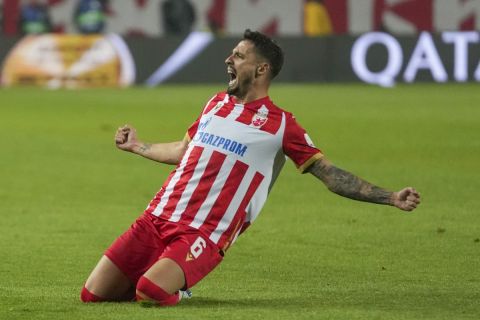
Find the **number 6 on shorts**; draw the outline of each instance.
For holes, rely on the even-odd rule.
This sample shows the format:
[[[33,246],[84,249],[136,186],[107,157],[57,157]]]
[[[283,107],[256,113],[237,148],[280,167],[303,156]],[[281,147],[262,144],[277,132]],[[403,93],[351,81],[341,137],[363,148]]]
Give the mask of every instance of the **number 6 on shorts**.
[[[198,258],[202,253],[204,248],[206,248],[207,244],[205,240],[201,237],[199,236],[191,246],[190,249],[190,251],[194,258]]]

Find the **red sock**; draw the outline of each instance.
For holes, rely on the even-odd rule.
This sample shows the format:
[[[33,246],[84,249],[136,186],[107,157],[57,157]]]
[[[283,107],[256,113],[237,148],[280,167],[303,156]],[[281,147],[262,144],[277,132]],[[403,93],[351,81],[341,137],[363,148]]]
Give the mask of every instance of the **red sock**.
[[[180,300],[180,296],[179,292],[173,293],[175,294],[170,294],[166,292],[161,288],[145,277],[143,275],[139,280],[136,287],[137,291],[141,292],[148,297],[156,301],[159,305],[164,306],[171,306],[177,304]],[[137,294],[137,301],[145,300]]]
[[[82,288],[80,299],[81,297],[81,301],[86,303],[91,302],[101,302],[106,300],[102,298],[98,296],[97,296],[84,287]]]

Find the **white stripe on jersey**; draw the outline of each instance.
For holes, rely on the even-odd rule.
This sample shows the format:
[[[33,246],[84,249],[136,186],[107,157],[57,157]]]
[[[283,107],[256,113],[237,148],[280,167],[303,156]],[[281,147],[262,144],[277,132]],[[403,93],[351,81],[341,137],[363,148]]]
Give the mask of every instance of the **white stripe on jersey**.
[[[228,115],[225,119],[235,120],[242,114],[244,107],[244,105],[240,104],[235,104],[233,109]]]
[[[242,201],[243,200],[256,172],[250,167],[247,171],[239,186],[237,191],[226,211],[224,215],[218,224],[216,228],[212,233],[209,238],[216,244],[219,240],[225,230],[227,230],[239,208]]]
[[[213,184],[216,188],[210,188],[209,192],[204,202],[198,211],[190,225],[191,226],[198,229],[203,223],[206,217],[207,217],[224,186],[227,179],[235,163],[236,162],[232,162],[224,161],[224,162]]]
[[[185,210],[193,193],[197,187],[206,168],[209,162],[208,159],[210,159],[212,154],[215,150],[204,149],[198,161],[198,163],[192,176],[189,180],[182,194],[172,215],[168,221],[177,222],[180,220],[182,214]]]
[[[192,151],[194,147],[192,144],[187,150],[184,155],[181,162],[174,175],[167,186],[166,187],[165,191],[161,198],[160,202],[152,213],[152,214],[156,216],[160,216],[162,213],[165,206],[168,202],[170,196],[173,191],[176,184],[180,178],[183,172],[189,158],[189,156]]]

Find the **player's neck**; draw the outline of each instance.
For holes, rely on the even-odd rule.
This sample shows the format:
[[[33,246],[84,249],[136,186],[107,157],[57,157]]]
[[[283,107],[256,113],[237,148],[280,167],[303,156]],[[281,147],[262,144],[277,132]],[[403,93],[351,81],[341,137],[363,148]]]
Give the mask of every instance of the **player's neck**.
[[[257,100],[268,96],[268,86],[256,86],[258,87],[253,87],[246,93],[244,97],[236,97],[237,102],[242,104],[246,104]]]

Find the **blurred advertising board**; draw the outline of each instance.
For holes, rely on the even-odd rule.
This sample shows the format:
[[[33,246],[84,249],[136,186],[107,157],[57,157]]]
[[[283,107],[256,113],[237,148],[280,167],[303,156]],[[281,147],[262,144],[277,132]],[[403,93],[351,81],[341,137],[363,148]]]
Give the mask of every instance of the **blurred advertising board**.
[[[403,38],[393,36],[387,33],[373,32],[367,33],[357,38],[353,44],[350,55],[352,70],[359,79],[365,82],[382,86],[391,86],[398,82],[412,83],[421,80],[425,80],[440,83],[449,81],[454,82],[480,81],[480,33],[475,31],[448,31],[438,34],[433,34],[426,32],[422,32],[416,37]]]
[[[133,83],[152,87],[166,83],[227,83],[228,77],[224,61],[239,41],[238,37],[217,38],[207,32],[193,32],[183,38],[177,37],[148,38],[108,36],[104,37],[54,36],[47,35],[34,38],[28,37],[21,40],[17,45],[0,37],[0,59],[5,56],[2,80],[4,85],[30,84],[53,88],[62,87],[75,88],[105,86],[126,86]],[[382,32],[368,32],[358,36],[349,35],[316,37],[276,37],[277,41],[283,49],[286,57],[284,67],[275,82],[361,82],[388,87],[400,83],[433,82],[480,82],[480,33],[476,31],[447,31],[439,33],[422,32],[416,35],[400,36]],[[8,46],[12,48],[7,56]]]
[[[50,88],[80,88],[103,87],[124,87],[133,84],[135,80],[135,65],[128,49],[122,38],[116,35],[83,35],[45,34],[44,35],[28,36],[21,39],[10,51],[4,60],[1,77],[1,85],[6,86],[38,86]]]
[[[358,36],[294,37],[280,37],[276,39],[285,52],[285,63],[276,81],[283,82],[361,82],[388,87],[400,83],[431,82],[480,82],[480,33],[476,31],[446,31],[441,33],[422,32],[413,36],[400,36],[382,32],[369,32]],[[227,77],[224,61],[239,39],[235,38],[212,39],[197,33],[192,33],[182,41],[165,39],[136,41],[126,40],[137,64],[137,81],[154,87],[164,81],[182,83],[225,82]]]

